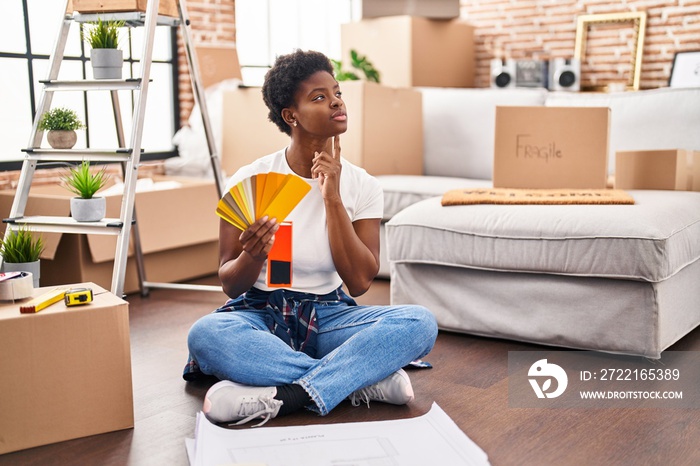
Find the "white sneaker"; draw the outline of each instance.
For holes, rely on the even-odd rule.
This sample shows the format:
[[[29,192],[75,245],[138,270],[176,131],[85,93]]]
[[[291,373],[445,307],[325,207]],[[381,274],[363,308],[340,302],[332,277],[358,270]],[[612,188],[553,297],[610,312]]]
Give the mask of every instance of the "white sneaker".
[[[257,418],[263,418],[262,422],[255,426],[261,426],[277,415],[283,402],[274,398],[277,392],[276,387],[257,387],[244,385],[229,381],[220,381],[212,386],[205,396],[202,411],[212,422],[229,423],[236,421],[234,425],[241,425]]]
[[[369,401],[377,401],[399,405],[407,404],[414,399],[414,394],[410,380],[407,373],[402,369],[400,369],[381,381],[367,387],[358,390],[354,392],[348,397],[354,406],[358,406],[363,402],[369,406]]]

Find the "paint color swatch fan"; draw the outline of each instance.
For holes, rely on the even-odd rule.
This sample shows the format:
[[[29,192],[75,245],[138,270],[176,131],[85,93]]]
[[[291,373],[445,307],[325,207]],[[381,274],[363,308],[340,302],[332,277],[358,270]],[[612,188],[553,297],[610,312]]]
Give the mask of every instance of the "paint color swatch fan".
[[[292,174],[284,174],[271,172],[258,174],[241,181],[229,190],[218,203],[216,211],[218,216],[240,229],[244,230],[258,219],[264,216],[271,218],[276,218],[278,223],[282,222],[311,189],[310,185],[300,177]]]

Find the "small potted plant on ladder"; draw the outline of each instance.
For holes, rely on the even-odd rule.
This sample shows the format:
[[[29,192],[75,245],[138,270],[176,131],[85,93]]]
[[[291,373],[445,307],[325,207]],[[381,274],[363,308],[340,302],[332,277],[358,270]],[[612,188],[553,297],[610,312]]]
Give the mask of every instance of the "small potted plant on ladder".
[[[85,160],[78,165],[70,168],[67,173],[62,179],[68,190],[77,195],[71,199],[70,204],[71,215],[77,222],[96,222],[102,220],[106,214],[106,198],[102,197],[95,197],[95,195],[105,184],[108,179],[106,171],[106,166],[96,171],[92,171],[89,162]]]
[[[57,107],[47,111],[42,115],[37,128],[42,131],[48,131],[47,135],[47,139],[52,148],[57,149],[70,149],[75,145],[77,138],[76,130],[84,128],[84,125],[79,118],[76,112],[70,109],[63,107]]]
[[[41,236],[35,238],[30,230],[25,225],[16,230],[10,230],[5,233],[4,237],[0,238],[0,252],[3,261],[2,266],[2,272],[17,272],[19,271],[32,273],[33,284],[34,288],[38,288],[40,281],[40,255],[44,248],[44,242]]]
[[[93,69],[93,75],[95,79],[122,79],[123,57],[122,50],[118,49],[119,41],[119,28],[125,25],[124,21],[104,20],[98,17],[98,21],[87,24],[87,36],[83,35],[91,47],[90,58]]]

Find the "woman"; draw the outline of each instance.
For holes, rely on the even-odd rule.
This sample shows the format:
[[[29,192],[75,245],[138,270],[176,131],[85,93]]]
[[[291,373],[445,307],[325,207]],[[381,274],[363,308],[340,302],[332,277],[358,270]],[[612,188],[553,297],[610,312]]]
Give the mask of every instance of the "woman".
[[[244,423],[256,418],[268,419],[306,407],[324,416],[347,397],[357,406],[362,402],[379,401],[402,405],[414,399],[411,383],[402,367],[432,350],[437,334],[435,318],[422,306],[359,306],[341,290],[343,283],[352,297],[366,292],[379,269],[379,229],[383,206],[382,192],[377,180],[342,158],[339,135],[347,130],[348,117],[330,61],[322,53],[298,51],[278,58],[266,76],[262,91],[271,121],[292,138],[288,147],[240,169],[229,181],[226,190],[253,174],[274,172],[299,175],[312,188],[286,219],[293,228],[291,286],[276,288],[267,285],[266,261],[280,226],[274,218],[262,217],[243,232],[222,219],[220,226],[220,281],[230,299],[223,307],[195,322],[187,339],[191,357],[184,379],[191,380],[198,374],[209,374],[221,379],[205,395],[203,411],[212,421]]]

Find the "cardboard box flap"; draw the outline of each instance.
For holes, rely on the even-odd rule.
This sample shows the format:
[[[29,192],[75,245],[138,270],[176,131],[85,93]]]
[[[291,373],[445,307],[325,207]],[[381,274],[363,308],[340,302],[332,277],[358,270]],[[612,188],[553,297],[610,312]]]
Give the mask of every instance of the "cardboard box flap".
[[[203,88],[205,89],[222,81],[230,79],[235,79],[242,80],[242,74],[235,46],[224,46],[198,45],[195,49],[196,51],[201,79]]]

